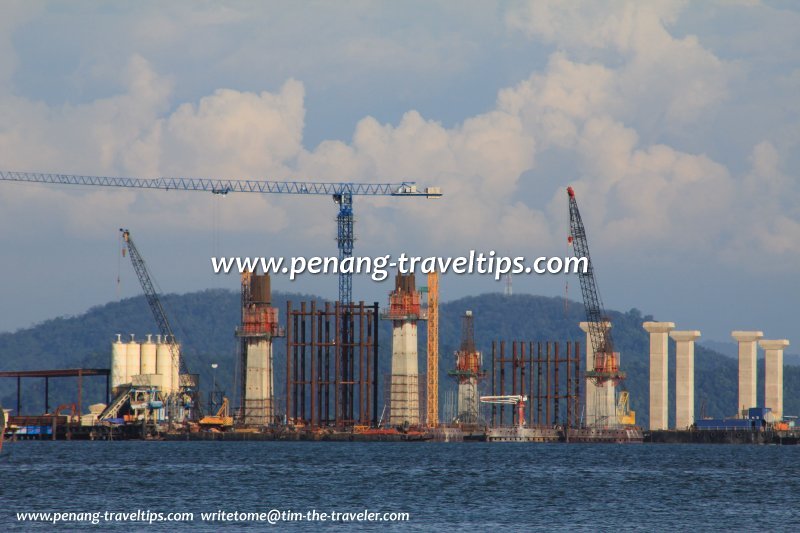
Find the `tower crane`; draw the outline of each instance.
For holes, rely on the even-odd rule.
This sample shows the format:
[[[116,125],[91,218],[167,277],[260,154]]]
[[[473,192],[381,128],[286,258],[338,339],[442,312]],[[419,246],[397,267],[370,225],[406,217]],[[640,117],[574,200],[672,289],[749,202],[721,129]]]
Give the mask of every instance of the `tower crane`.
[[[0,181],[10,181],[51,184],[170,190],[203,191],[221,195],[236,192],[270,194],[325,195],[332,197],[339,209],[337,217],[337,241],[340,264],[345,259],[352,256],[355,239],[353,201],[353,196],[386,196],[440,198],[442,194],[440,187],[427,187],[419,190],[414,182],[380,183],[328,182],[274,181],[160,177],[154,178],[92,176],[44,173],[20,172],[0,170]],[[339,300],[346,308],[352,301],[352,272],[339,272]]]
[[[594,355],[594,361],[593,370],[586,370],[586,377],[598,385],[610,382],[617,384],[625,378],[625,373],[619,370],[619,355],[614,349],[611,329],[603,324],[608,321],[598,290],[592,262],[590,256],[586,233],[577,204],[574,190],[568,186],[567,191],[569,199],[570,235],[567,240],[573,246],[575,257],[585,258],[588,264],[584,271],[579,271],[579,278],[588,326],[588,331]]]
[[[189,373],[184,360],[178,353],[176,339],[158,294],[154,286],[145,262],[141,256],[132,238],[128,229],[120,228],[121,236],[127,247],[132,264],[142,287],[147,301],[153,315],[162,338],[169,348],[173,363],[179,370],[179,386],[181,395],[186,394],[192,399],[192,408],[198,416],[200,407],[197,380]],[[174,419],[176,398],[167,405],[171,408],[170,421]]]

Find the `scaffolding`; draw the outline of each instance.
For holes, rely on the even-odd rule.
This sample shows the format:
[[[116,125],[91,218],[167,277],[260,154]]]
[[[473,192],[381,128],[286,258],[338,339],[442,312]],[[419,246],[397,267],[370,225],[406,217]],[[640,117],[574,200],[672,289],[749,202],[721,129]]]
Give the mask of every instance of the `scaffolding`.
[[[285,329],[279,326],[278,309],[271,306],[270,275],[244,272],[241,279],[241,323],[234,334],[240,339],[239,348],[237,387],[240,404],[240,409],[237,415],[238,422],[247,426],[261,427],[274,423],[276,416],[274,390],[273,339],[285,336]]]
[[[448,371],[448,375],[456,379],[458,390],[458,398],[456,414],[452,421],[461,424],[478,424],[480,419],[480,406],[478,390],[479,382],[486,378],[486,373],[482,368],[482,354],[477,350],[474,339],[474,318],[472,312],[467,310],[462,318],[462,338],[459,350],[455,352],[456,363],[455,369]]]

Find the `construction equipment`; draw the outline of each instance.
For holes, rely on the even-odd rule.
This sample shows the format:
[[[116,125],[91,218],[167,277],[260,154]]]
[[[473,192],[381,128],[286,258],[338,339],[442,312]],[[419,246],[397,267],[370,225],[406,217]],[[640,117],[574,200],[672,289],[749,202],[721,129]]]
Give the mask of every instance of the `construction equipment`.
[[[588,267],[578,272],[588,326],[588,331],[594,355],[594,362],[593,369],[587,369],[586,374],[595,384],[600,385],[609,382],[616,384],[625,378],[625,374],[619,370],[619,353],[614,351],[611,329],[607,326],[608,320],[598,290],[592,262],[590,256],[586,233],[577,204],[573,188],[568,186],[567,191],[569,199],[570,231],[568,242],[573,246],[575,258],[585,258]]]
[[[201,403],[199,396],[199,380],[197,374],[189,374],[185,361],[178,352],[176,339],[146,265],[137,248],[130,234],[129,230],[120,228],[121,235],[127,247],[132,264],[142,287],[162,338],[169,348],[173,363],[179,370],[179,390],[170,394],[167,400],[167,413],[171,423],[177,421],[181,405],[188,407],[189,413],[188,419],[195,420],[200,416]]]
[[[222,403],[220,407],[214,415],[207,415],[199,420],[199,426],[207,428],[215,428],[223,430],[233,427],[233,418],[229,413],[229,402],[227,397],[223,397]]]
[[[355,237],[354,228],[353,196],[388,196],[440,198],[442,193],[439,187],[427,187],[420,191],[414,182],[386,183],[322,182],[237,180],[190,178],[138,178],[110,177],[4,171],[0,170],[0,181],[11,181],[52,184],[171,190],[202,191],[223,195],[233,192],[272,194],[323,195],[331,196],[340,209],[337,218],[337,240],[340,264],[344,259],[352,256]],[[339,280],[339,301],[346,306],[352,302],[352,269],[340,269]]]
[[[133,390],[132,388],[127,388],[120,392],[98,416],[98,420],[102,421],[117,418],[118,415],[125,402],[129,400],[132,394]]]
[[[438,426],[438,375],[439,371],[438,358],[438,300],[439,296],[438,281],[438,273],[433,271],[428,274],[427,299],[428,317],[427,336],[427,425],[432,428]]]
[[[454,378],[458,385],[458,402],[455,420],[461,423],[470,424],[477,424],[479,420],[478,390],[479,382],[486,378],[486,373],[482,368],[482,355],[477,349],[474,338],[474,317],[471,310],[467,310],[462,318],[462,339],[459,348],[455,353],[456,362],[455,369],[448,371],[448,375]]]
[[[619,395],[616,411],[617,420],[620,425],[635,426],[636,422],[635,411],[630,409],[629,398],[629,391],[621,391]]]
[[[517,406],[517,422],[516,427],[523,427],[525,423],[524,406],[528,399],[528,395],[504,395],[500,396],[480,396],[480,403],[496,404],[515,405]]]

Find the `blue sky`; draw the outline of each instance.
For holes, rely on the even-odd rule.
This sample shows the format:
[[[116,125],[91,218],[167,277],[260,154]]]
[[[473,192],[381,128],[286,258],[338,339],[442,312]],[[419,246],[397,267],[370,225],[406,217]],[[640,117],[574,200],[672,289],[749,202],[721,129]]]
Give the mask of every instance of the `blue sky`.
[[[705,338],[727,340],[733,329],[761,329],[768,338],[794,338],[800,229],[800,34],[800,13],[793,2],[351,2],[3,2],[0,36],[0,164],[3,169],[106,175],[385,181],[413,180],[445,189],[442,201],[357,198],[357,252],[461,255],[473,248],[529,256],[567,254],[567,184],[576,187],[605,304],[620,311],[635,307],[685,329],[700,329]],[[196,193],[102,190],[1,183],[0,229],[4,245],[0,291],[0,331],[6,331],[141,292],[129,264],[119,259],[118,227],[129,226],[164,291],[182,292],[210,287],[237,288],[238,279],[211,275],[210,255],[335,255],[334,204],[326,199],[242,195],[219,198]],[[503,289],[490,278],[447,276],[442,284],[443,299]],[[514,292],[563,296],[566,279],[555,276],[516,276]],[[276,278],[275,288],[336,296],[334,277],[305,277],[292,284]],[[384,301],[390,285],[356,279],[356,298]],[[572,279],[568,294],[579,297],[577,279]]]

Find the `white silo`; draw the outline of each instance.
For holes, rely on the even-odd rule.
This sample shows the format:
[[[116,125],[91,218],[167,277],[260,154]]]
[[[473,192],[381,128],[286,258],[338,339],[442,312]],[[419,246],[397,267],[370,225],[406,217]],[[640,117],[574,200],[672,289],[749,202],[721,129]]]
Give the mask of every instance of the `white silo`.
[[[156,347],[156,372],[158,375],[157,379],[163,393],[168,394],[174,391],[177,386],[173,383],[172,370],[172,355],[169,344],[159,337]]]
[[[127,352],[127,345],[121,341],[121,334],[117,334],[117,340],[112,343],[111,366],[111,386],[112,390],[116,389],[117,387],[126,382]]]
[[[131,339],[127,346],[126,361],[127,361],[126,368],[126,383],[132,382],[133,375],[134,376],[140,375],[141,371],[140,365],[141,363],[141,348],[139,343],[134,340],[134,334],[131,334]]]
[[[148,334],[145,342],[141,344],[141,375],[151,375],[157,373],[156,364],[156,344],[152,342],[152,335]]]

